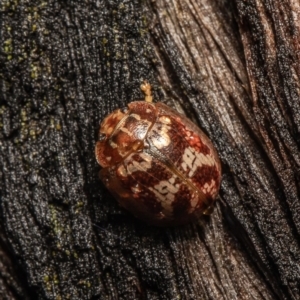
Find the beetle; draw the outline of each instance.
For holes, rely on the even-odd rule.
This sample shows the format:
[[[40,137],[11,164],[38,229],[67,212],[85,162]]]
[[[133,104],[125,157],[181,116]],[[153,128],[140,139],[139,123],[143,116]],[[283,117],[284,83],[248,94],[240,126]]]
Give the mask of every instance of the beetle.
[[[151,86],[147,81],[140,86],[145,95],[144,101],[136,101],[129,103],[126,109],[118,109],[109,114],[100,124],[99,139],[96,144],[95,151],[96,158],[101,167],[100,178],[104,184],[118,201],[120,205],[132,213],[138,218],[152,225],[161,226],[173,226],[183,224],[197,220],[201,215],[210,213],[219,191],[221,179],[221,165],[217,152],[208,137],[192,122],[188,118],[162,103],[153,103],[151,92]]]

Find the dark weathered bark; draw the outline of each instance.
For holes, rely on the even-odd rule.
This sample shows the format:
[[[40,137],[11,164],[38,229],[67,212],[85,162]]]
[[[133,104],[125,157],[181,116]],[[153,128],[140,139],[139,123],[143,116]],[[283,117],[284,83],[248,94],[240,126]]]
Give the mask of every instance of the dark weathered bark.
[[[36,1],[1,2],[0,53],[0,264],[0,299],[295,299],[300,299],[299,198],[299,132],[300,128],[299,73],[299,2],[278,0],[192,1],[115,1],[86,2]],[[166,102],[183,111],[203,128],[218,149],[223,164],[223,180],[219,200],[212,215],[199,220],[198,224],[163,229],[147,226],[122,210],[98,180],[98,168],[94,155],[94,147],[100,120],[110,111],[142,96],[139,87],[144,78],[153,84],[155,99]]]

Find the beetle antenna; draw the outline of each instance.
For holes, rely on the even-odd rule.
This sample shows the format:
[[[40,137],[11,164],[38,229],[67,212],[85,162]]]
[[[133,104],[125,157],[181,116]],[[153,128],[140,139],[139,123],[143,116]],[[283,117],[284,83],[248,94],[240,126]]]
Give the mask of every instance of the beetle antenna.
[[[145,95],[145,101],[148,102],[152,102],[153,100],[153,98],[151,92],[151,86],[148,81],[145,80],[143,84],[141,84],[141,89]]]

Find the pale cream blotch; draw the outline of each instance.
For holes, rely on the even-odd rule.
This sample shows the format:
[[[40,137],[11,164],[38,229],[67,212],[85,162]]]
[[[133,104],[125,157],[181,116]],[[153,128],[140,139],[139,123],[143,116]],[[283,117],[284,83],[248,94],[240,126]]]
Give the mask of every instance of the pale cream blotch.
[[[132,190],[133,194],[137,194],[141,192],[141,188],[139,184],[134,185],[136,186],[131,187],[131,192]]]
[[[123,113],[119,110],[117,110],[115,111],[105,118],[101,124],[100,132],[103,133],[107,134],[109,136],[113,131],[117,125],[120,120],[124,117],[124,113]]]
[[[216,184],[215,180],[212,179],[210,182],[211,183],[206,182],[202,188],[202,191],[206,194],[208,194],[215,195],[217,191],[216,188]]]
[[[114,149],[118,147],[119,146],[110,139],[109,141],[109,145]]]
[[[176,184],[175,186],[174,184],[177,177],[178,176],[174,175],[168,180],[165,180],[161,181],[156,185],[153,187],[149,187],[149,190],[151,190],[161,202],[161,204],[164,210],[164,213],[170,215],[173,213],[173,207],[172,205],[174,201],[175,195],[179,190],[180,185]]]
[[[198,193],[196,193],[194,192],[191,199],[190,200],[190,204],[191,208],[189,209],[189,213],[193,212],[199,201]]]
[[[121,131],[125,133],[129,136],[131,137],[133,135],[132,132],[131,132],[125,127],[121,127],[120,130]]]
[[[127,168],[127,173],[130,174],[131,174],[137,171],[142,171],[146,172],[147,170],[151,169],[152,165],[152,157],[149,155],[145,153],[140,153],[139,155],[143,160],[142,162],[138,162],[135,160],[134,160],[132,156],[130,156],[125,160],[128,161]]]
[[[171,128],[171,122],[170,118],[166,117],[167,116],[163,116],[159,118],[159,122],[153,126],[152,130],[154,134],[154,136],[150,138],[153,144],[157,149],[161,149],[168,146],[171,142],[171,140],[168,133]]]
[[[126,170],[123,164],[119,166],[117,170],[117,174],[122,177],[127,177],[127,175],[128,175]]]
[[[131,114],[129,115],[139,121],[140,119],[141,121],[141,117],[137,114]]]
[[[169,117],[165,116],[161,116],[159,119],[160,122],[165,124],[170,125],[171,123],[171,119]]]
[[[140,121],[137,131],[136,129],[134,134],[136,139],[144,140],[145,136],[147,135],[148,131],[152,124],[152,123],[145,119]]]
[[[196,172],[197,168],[203,166],[201,165],[213,166],[215,165],[215,161],[213,157],[210,155],[205,155],[202,153],[196,152],[193,147],[189,147],[185,149],[182,159],[182,163],[181,166],[184,171],[190,170],[189,171],[188,176],[189,178],[193,177],[194,173]]]

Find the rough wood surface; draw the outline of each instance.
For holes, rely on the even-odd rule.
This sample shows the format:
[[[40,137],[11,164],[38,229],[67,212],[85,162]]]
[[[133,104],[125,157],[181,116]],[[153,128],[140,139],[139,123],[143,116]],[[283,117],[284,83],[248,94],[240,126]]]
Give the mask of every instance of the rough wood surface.
[[[300,1],[284,0],[202,0],[146,1],[128,0],[75,2],[71,1],[7,1],[1,1],[0,35],[0,299],[194,299],[300,299],[299,196],[300,153],[299,48]],[[121,209],[99,181],[97,174],[99,170],[94,157],[94,147],[100,120],[110,111],[142,96],[138,86],[145,78],[153,84],[155,98],[181,110],[198,124],[209,136],[220,153],[223,169],[223,180],[219,200],[212,215],[186,227],[162,229],[148,226]]]

